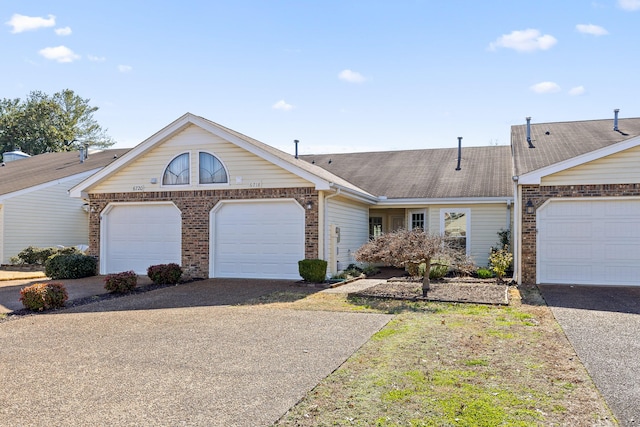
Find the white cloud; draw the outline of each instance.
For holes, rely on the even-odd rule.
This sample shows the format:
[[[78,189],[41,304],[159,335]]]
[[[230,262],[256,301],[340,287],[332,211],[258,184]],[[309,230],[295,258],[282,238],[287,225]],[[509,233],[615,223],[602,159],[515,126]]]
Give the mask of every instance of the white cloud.
[[[585,86],[578,86],[569,90],[569,95],[574,96],[579,96],[585,93],[586,91],[587,90],[583,87]]]
[[[640,9],[640,0],[618,0],[618,6],[623,9],[626,10],[631,11],[635,11]]]
[[[80,56],[76,54],[70,49],[65,46],[61,45],[56,47],[49,47],[42,49],[38,53],[47,59],[54,60],[61,63],[65,63],[72,62],[80,58]]]
[[[295,108],[294,106],[285,102],[285,100],[280,100],[271,106],[273,109],[285,111],[289,111]]]
[[[9,21],[6,22],[6,24],[12,27],[11,33],[20,33],[26,31],[36,30],[40,28],[51,27],[55,25],[55,15],[48,15],[48,18],[38,17],[32,17],[19,14],[14,14]]]
[[[131,72],[133,68],[131,66],[127,65],[118,65],[118,71],[120,71],[122,73],[126,73]]]
[[[560,86],[553,82],[541,82],[534,85],[530,86],[530,89],[534,92],[541,94],[554,93],[558,92],[561,90]]]
[[[550,35],[542,35],[538,29],[527,29],[522,31],[514,31],[509,34],[502,35],[494,42],[490,43],[489,48],[491,50],[495,50],[498,48],[504,48],[513,49],[520,52],[529,52],[539,50],[547,50],[554,46],[557,42],[556,38]]]
[[[347,69],[345,69],[338,74],[339,79],[340,79],[347,82],[354,83],[362,83],[367,80],[366,79],[363,75],[357,72]]]
[[[72,32],[71,28],[67,26],[68,27],[58,28],[57,28],[54,30],[57,35],[62,36],[67,36],[71,34]]]
[[[92,55],[88,55],[88,59],[93,62],[102,62],[106,61],[106,57],[101,57]]]
[[[588,34],[596,36],[600,36],[609,34],[607,30],[604,28],[600,26],[591,24],[579,24],[576,27],[577,31],[584,34]]]

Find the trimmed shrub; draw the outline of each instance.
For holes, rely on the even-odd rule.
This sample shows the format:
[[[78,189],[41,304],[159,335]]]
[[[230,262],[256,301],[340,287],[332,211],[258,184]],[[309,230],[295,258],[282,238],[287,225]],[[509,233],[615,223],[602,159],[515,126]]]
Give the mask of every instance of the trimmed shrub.
[[[318,259],[306,259],[298,261],[299,269],[299,274],[305,281],[313,283],[323,283],[326,278],[327,265],[328,265],[327,261],[322,260]]]
[[[41,311],[53,308],[57,308],[64,307],[65,303],[68,298],[67,292],[64,286],[60,283],[39,283],[21,289],[20,294],[21,295],[20,300],[24,306],[26,308],[33,311]]]
[[[430,269],[429,276],[430,280],[435,280],[443,278],[447,273],[449,269],[449,266],[445,264],[433,264]]]
[[[137,284],[137,274],[133,271],[120,272],[122,273],[108,274],[105,278],[105,289],[112,293],[128,293],[134,290]]]
[[[476,273],[478,278],[482,279],[486,279],[491,278],[494,276],[493,272],[488,269],[484,268],[479,268]]]
[[[82,254],[74,253],[73,254],[61,255],[55,255],[49,258],[45,264],[45,274],[53,279],[74,279],[96,275],[97,263],[96,258]]]
[[[162,285],[167,284],[176,284],[180,281],[182,274],[182,269],[178,264],[174,263],[165,264],[153,265],[147,268],[147,273],[148,277],[156,284]]]
[[[429,273],[429,280],[437,280],[443,278],[447,274],[449,270],[449,266],[447,264],[436,261],[434,261],[431,266]],[[426,264],[422,263],[419,267],[419,276],[423,277],[426,269]]]
[[[18,255],[10,259],[12,264],[26,265],[45,265],[47,259],[53,255],[62,254],[72,254],[76,253],[78,254],[83,253],[74,247],[68,247],[60,248],[54,247],[40,248],[32,246],[29,246],[18,253]]]

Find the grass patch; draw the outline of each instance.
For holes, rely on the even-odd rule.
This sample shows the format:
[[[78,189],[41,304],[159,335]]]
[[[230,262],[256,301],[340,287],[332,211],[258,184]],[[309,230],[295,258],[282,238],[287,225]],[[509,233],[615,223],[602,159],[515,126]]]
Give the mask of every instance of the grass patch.
[[[451,303],[415,302],[369,298],[349,298],[344,295],[319,293],[291,302],[277,303],[273,305],[296,309],[341,310],[395,314],[394,318],[332,374],[324,380],[278,421],[275,425],[300,426],[508,426],[575,425],[612,424],[613,417],[582,365],[574,356],[572,349],[547,307],[542,305],[495,306]]]
[[[487,360],[483,359],[469,359],[471,360],[467,360],[463,363],[467,366],[487,366],[489,362]]]

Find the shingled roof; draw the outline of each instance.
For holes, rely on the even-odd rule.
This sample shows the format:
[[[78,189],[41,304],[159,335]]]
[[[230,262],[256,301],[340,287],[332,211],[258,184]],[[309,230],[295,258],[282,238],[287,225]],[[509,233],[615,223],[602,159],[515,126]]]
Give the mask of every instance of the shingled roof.
[[[511,180],[511,161],[510,146],[487,146],[485,147],[467,147],[462,149],[461,170],[456,171],[457,161],[457,148],[413,150],[338,154],[306,155],[300,157],[305,160],[323,168],[376,196],[385,196],[389,199],[417,198],[438,199],[489,197],[511,197],[513,192]]]
[[[45,153],[28,158],[7,162],[0,169],[0,195],[11,193],[78,174],[102,168],[110,163],[116,158],[127,152],[130,149],[112,149],[92,153],[81,164],[78,151],[68,152]]]
[[[640,135],[640,118],[628,118],[618,119],[618,131],[614,130],[614,120],[612,119],[566,122],[544,123],[531,123],[530,128],[532,144],[535,148],[529,148],[526,136],[526,124],[511,127],[511,143],[513,150],[515,175],[519,176],[608,146],[636,137]]]

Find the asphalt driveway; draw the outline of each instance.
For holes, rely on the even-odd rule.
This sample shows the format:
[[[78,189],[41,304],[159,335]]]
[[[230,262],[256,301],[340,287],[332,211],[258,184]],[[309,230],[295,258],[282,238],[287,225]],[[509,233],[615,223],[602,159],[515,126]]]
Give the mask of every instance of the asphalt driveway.
[[[247,304],[248,299],[276,289],[290,289],[292,283],[274,282],[207,280],[81,306],[53,313],[25,317],[0,323],[0,384],[0,425],[47,426],[90,425],[187,426],[250,426],[270,425],[343,362],[391,319],[389,315],[287,310]]]
[[[538,285],[544,298],[589,373],[622,426],[634,426],[640,424],[640,288],[636,287],[546,285]]]

